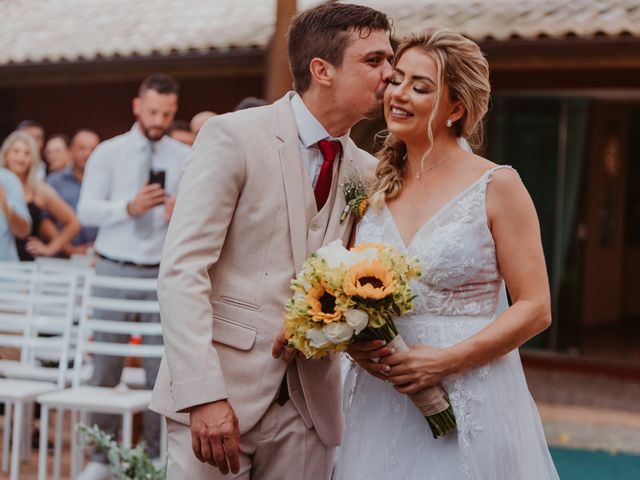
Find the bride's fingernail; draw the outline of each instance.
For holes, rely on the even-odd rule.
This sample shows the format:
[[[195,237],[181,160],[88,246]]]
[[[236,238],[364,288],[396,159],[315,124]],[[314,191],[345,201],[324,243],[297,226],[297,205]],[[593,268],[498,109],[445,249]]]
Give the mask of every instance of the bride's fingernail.
[[[383,371],[386,372],[390,371],[390,366],[388,365],[384,365],[382,368]]]

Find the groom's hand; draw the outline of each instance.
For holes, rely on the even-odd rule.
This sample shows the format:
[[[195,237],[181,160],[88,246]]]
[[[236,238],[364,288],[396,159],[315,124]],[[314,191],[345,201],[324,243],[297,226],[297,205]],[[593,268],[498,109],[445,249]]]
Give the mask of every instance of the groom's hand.
[[[351,344],[347,350],[347,352],[359,366],[375,377],[387,381],[387,373],[391,367],[385,363],[379,361],[393,353],[392,349],[385,347],[385,342],[381,340],[375,340],[373,341],[356,341]]]
[[[192,439],[192,449],[199,461],[208,463],[218,468],[224,476],[230,471],[235,474],[239,472],[240,464],[239,458],[240,448],[240,436],[237,418],[233,409],[227,400],[221,400],[215,402],[199,405],[190,410],[190,424]]]
[[[274,342],[272,349],[272,357],[275,359],[282,358],[286,363],[290,363],[295,357],[296,353],[296,349],[288,347],[288,341],[283,332],[278,335],[278,336]]]

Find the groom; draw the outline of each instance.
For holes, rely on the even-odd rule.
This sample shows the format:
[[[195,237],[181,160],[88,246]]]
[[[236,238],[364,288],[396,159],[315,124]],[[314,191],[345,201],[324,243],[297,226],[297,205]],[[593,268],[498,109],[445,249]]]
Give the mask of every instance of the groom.
[[[208,479],[225,478],[273,480],[322,480],[330,477],[335,446],[340,443],[342,429],[339,364],[336,360],[295,360],[282,335],[284,304],[290,295],[289,282],[308,256],[329,241],[349,238],[352,220],[339,221],[346,202],[339,186],[349,172],[373,169],[372,157],[357,148],[349,137],[349,129],[361,119],[379,112],[385,83],[391,72],[388,17],[368,7],[345,4],[325,4],[299,14],[292,22],[288,36],[289,61],[296,89],[271,105],[215,117],[204,125],[184,166],[176,204],[163,252],[158,291],[166,350],[157,380],[151,407],[168,418],[168,479]]]

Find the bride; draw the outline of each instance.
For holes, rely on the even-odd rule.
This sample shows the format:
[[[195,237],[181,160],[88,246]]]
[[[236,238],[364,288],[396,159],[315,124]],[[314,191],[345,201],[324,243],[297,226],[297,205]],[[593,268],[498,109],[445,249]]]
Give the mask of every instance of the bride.
[[[412,285],[416,296],[412,313],[395,321],[400,333],[412,349],[398,354],[376,342],[354,343],[349,352],[357,364],[350,369],[345,380],[345,435],[335,470],[334,479],[544,480],[558,478],[544,438],[538,412],[528,391],[517,348],[551,324],[549,290],[537,216],[530,196],[512,167],[499,166],[459,147],[458,137],[469,138],[472,144],[481,137],[481,122],[487,110],[490,93],[488,65],[477,45],[454,32],[433,28],[405,40],[398,48],[384,102],[389,135],[380,154],[371,206],[357,229],[356,242],[380,242],[394,245],[422,262],[422,277]],[[407,395],[440,382],[449,394],[458,429],[435,440],[427,423]],[[507,308],[505,283],[513,303]]]

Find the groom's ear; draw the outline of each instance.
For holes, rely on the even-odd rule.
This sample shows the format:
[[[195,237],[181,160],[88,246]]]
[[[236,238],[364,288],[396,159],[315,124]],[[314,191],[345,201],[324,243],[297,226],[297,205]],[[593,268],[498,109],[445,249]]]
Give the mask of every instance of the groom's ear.
[[[330,63],[325,60],[316,57],[311,60],[309,68],[313,80],[317,83],[323,86],[331,86],[332,79],[334,75],[335,71],[335,67]]]

